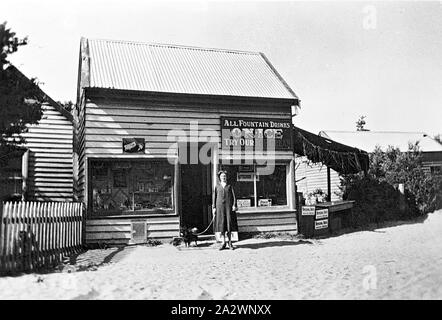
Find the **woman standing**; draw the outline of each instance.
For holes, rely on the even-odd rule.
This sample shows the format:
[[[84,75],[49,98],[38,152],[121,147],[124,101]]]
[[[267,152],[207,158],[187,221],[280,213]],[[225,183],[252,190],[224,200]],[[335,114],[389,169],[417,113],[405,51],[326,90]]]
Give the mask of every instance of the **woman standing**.
[[[216,217],[215,222],[215,232],[220,232],[222,236],[223,242],[219,250],[222,250],[226,248],[226,237],[227,235],[229,249],[233,250],[234,248],[231,241],[231,232],[238,230],[236,212],[236,200],[233,188],[230,184],[227,183],[227,175],[226,171],[220,171],[218,174],[219,182],[216,186],[213,195],[213,213]]]

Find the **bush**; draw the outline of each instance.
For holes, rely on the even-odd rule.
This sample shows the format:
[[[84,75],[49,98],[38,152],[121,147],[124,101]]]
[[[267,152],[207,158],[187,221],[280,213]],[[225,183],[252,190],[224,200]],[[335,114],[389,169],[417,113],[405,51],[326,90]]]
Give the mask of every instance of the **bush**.
[[[409,219],[418,216],[419,212],[414,203],[414,200],[407,191],[405,196],[391,185],[384,181],[382,182],[369,176],[358,175],[344,178],[346,187],[343,195],[345,200],[355,200],[355,205],[353,209],[353,227],[359,227],[366,226],[371,223],[379,223],[385,221]]]
[[[424,173],[422,163],[422,155],[418,144],[410,145],[408,152],[402,152],[397,148],[390,147],[384,152],[378,147],[370,156],[370,168],[366,175],[359,174],[343,176],[341,180],[343,199],[356,201],[354,209],[354,227],[365,226],[370,223],[377,223],[386,221],[410,219],[429,212],[442,208],[442,178]],[[401,183],[404,187],[404,195],[397,189]]]

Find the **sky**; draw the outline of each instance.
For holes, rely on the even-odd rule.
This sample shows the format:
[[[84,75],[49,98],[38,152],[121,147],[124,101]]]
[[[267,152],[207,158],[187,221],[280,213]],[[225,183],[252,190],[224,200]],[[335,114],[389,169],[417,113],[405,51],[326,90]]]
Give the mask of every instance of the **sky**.
[[[295,119],[295,125],[315,133],[321,130],[356,130],[355,123],[360,116],[366,116],[366,128],[375,131],[422,131],[432,135],[442,133],[442,1],[393,1],[377,2],[311,1],[194,1],[88,0],[66,1],[44,0],[0,0],[0,21],[7,21],[10,28],[20,37],[28,36],[30,42],[10,57],[11,62],[29,77],[36,77],[44,91],[56,101],[75,101],[78,71],[80,37],[138,41],[263,52],[301,100],[301,109]]]

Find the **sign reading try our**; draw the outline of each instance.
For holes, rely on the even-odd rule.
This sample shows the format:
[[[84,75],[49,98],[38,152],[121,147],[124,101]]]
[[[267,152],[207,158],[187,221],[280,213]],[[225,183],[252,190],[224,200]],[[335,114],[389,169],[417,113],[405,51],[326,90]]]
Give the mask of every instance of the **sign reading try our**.
[[[256,150],[271,151],[274,145],[274,150],[291,150],[291,121],[284,119],[268,119],[221,117],[222,145],[222,149],[227,150]]]

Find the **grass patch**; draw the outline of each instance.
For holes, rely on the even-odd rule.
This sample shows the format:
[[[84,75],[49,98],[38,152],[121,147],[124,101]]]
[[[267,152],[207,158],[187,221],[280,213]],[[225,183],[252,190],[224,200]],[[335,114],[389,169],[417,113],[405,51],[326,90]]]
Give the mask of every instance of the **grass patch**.
[[[241,238],[246,239],[251,239],[249,238],[258,239],[274,239],[293,240],[297,240],[303,238],[301,235],[288,232],[261,232],[257,233],[253,233],[241,234]]]
[[[155,239],[147,239],[146,245],[152,247],[158,246],[163,244],[162,241]]]

